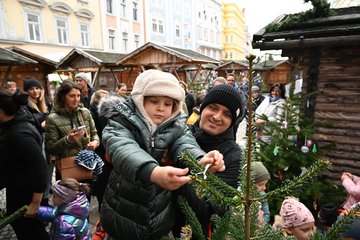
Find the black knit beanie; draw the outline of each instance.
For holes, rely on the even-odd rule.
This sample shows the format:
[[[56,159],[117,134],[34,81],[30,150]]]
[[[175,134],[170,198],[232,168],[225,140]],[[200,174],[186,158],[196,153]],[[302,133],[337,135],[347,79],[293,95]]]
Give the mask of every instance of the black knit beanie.
[[[232,115],[232,122],[231,127],[235,122],[236,118],[242,114],[242,102],[241,97],[238,91],[235,90],[233,86],[227,85],[217,85],[212,88],[206,95],[201,105],[200,110],[200,114],[204,108],[208,105],[214,103],[222,105],[228,108],[230,111]]]
[[[24,79],[24,85],[23,89],[24,91],[28,91],[31,87],[37,87],[42,88],[42,86],[40,82],[35,78],[31,77],[29,77]]]

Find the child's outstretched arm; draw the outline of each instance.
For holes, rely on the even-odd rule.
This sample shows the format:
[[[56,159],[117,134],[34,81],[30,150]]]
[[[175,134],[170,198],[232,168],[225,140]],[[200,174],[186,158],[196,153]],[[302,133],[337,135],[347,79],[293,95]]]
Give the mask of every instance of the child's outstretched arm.
[[[152,171],[150,177],[150,181],[157,184],[163,188],[169,190],[173,190],[177,189],[187,183],[191,180],[189,176],[186,176],[189,170],[188,168],[182,169],[169,166],[160,167],[162,166],[156,166]]]
[[[223,156],[220,152],[216,150],[213,150],[209,152],[199,161],[201,165],[206,166],[204,165],[211,164],[211,166],[208,171],[213,173],[216,172],[221,172],[225,170],[224,159],[223,161]]]

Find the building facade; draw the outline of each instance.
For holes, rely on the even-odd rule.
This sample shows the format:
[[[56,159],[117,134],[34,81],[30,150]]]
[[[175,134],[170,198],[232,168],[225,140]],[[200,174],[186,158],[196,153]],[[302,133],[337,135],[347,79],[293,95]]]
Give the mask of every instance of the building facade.
[[[102,33],[104,45],[104,50],[108,52],[129,53],[144,44],[144,14],[143,10],[144,2],[143,0],[100,0],[101,7],[102,29]]]
[[[245,27],[245,21],[244,10],[240,8],[238,4],[234,1],[224,1],[222,5],[222,13],[223,23],[222,32],[223,32],[222,36],[223,46],[222,44],[223,54],[223,60],[240,60],[245,59],[246,54],[249,52],[249,46],[251,46],[249,40],[249,36],[248,32]]]
[[[221,59],[221,2],[214,0],[174,0],[170,1],[164,0],[149,0],[144,2],[145,28],[145,42],[152,42],[161,45],[169,46],[186,49],[190,49],[215,59]]]
[[[84,0],[68,0],[56,1],[34,0],[0,0],[0,47],[16,46],[55,61],[57,61],[75,47],[102,50],[103,46],[102,33],[101,29],[100,6],[98,1]]]

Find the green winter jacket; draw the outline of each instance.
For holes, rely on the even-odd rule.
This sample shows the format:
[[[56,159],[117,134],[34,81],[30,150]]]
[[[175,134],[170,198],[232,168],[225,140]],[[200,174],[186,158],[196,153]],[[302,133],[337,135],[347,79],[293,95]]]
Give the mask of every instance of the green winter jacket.
[[[195,139],[179,115],[162,125],[152,134],[136,110],[133,100],[130,99],[114,107],[108,123],[103,132],[102,139],[110,160],[113,165],[101,210],[100,216],[102,225],[107,233],[115,239],[128,239],[135,240],[158,239],[170,231],[174,221],[174,201],[172,192],[164,189],[157,185],[150,182],[150,174],[156,166],[169,164],[164,162],[163,155],[167,150],[173,166],[182,167],[178,160],[179,152],[186,151],[190,153],[196,158],[201,158],[205,154],[197,144]]]
[[[58,156],[58,158],[62,158],[72,156],[76,156],[79,151],[87,148],[87,138],[84,134],[84,138],[74,142],[75,143],[71,143],[66,140],[66,137],[71,130],[85,124],[87,128],[86,129],[90,141],[99,140],[93,119],[89,110],[83,107],[79,107],[75,109],[70,111],[65,109],[58,106],[54,106],[51,111],[46,120],[45,135],[45,148],[47,153],[53,155]]]

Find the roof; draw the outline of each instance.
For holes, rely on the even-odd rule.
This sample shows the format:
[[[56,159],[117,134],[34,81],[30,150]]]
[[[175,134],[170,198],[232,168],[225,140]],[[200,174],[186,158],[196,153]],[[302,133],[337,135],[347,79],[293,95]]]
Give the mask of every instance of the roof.
[[[103,66],[107,67],[116,66],[116,63],[126,55],[117,53],[98,51],[87,50],[83,50],[76,48],[74,48],[58,63],[57,68],[74,68],[74,61],[80,56],[81,56],[89,60],[94,64],[98,66]]]
[[[29,58],[38,62],[39,63],[48,65],[55,68],[57,62],[54,61],[39,55],[33,53],[17,47],[13,46],[6,49],[16,53],[21,54],[21,55]]]
[[[261,62],[255,65],[260,69],[258,70],[264,70],[264,71],[273,69],[279,65],[284,64],[282,63],[286,63],[288,62],[287,58],[286,60],[268,60]]]
[[[146,50],[150,48],[154,48],[161,51],[177,57],[181,59],[186,62],[192,63],[196,62],[201,63],[210,63],[217,64],[220,62],[219,61],[201,54],[194,51],[193,50],[176,48],[173,47],[161,46],[151,42],[148,42],[139,48],[135,50],[119,61],[118,64],[122,64],[127,62],[126,61],[135,57],[141,54]]]
[[[258,31],[253,37],[253,43],[252,41],[253,48],[258,48],[262,50],[293,48],[312,46],[337,45],[340,44],[359,44],[360,40],[360,7],[352,7],[348,8],[332,9],[333,15],[328,17],[314,18],[300,23],[294,24],[272,32],[266,32],[266,27]],[[291,17],[296,17],[297,14],[293,15],[282,15],[278,17],[273,21],[267,25],[267,27],[273,24],[281,24],[288,20]]]
[[[224,63],[223,63],[219,66],[218,66],[216,70],[222,69],[228,67],[226,66],[235,65],[233,64],[241,66],[242,68],[246,68],[246,70],[249,66],[249,64],[247,60],[233,60],[229,61],[224,61]]]
[[[17,53],[10,50],[4,48],[0,48],[0,65],[17,65],[30,64],[34,64],[38,63],[38,62],[27,57],[21,55]]]

